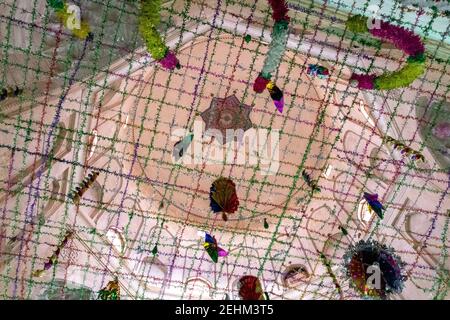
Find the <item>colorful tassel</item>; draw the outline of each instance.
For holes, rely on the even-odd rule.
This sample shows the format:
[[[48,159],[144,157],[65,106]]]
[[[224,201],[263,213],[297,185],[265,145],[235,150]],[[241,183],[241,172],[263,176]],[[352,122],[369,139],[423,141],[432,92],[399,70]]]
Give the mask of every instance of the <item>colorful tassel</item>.
[[[383,219],[383,212],[385,209],[382,205],[378,200],[378,195],[376,194],[371,194],[364,192],[364,197],[367,202],[369,207],[369,211],[374,212],[377,214],[380,219]]]
[[[226,257],[228,254],[228,252],[218,246],[217,242],[214,236],[211,235],[207,233],[205,233],[204,242],[204,247],[206,251],[211,258],[213,262],[217,263],[218,261],[218,257]]]
[[[282,91],[271,81],[269,81],[267,85],[267,88],[274,103],[278,111],[281,113],[283,112],[284,104],[284,99]]]

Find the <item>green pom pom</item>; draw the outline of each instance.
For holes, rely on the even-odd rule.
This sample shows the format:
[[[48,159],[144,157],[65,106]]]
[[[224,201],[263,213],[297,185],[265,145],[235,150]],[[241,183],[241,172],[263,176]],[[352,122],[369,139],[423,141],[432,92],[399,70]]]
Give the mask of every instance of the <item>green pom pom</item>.
[[[424,72],[425,66],[424,62],[415,61],[417,62],[409,62],[401,69],[395,72],[390,73],[380,76],[375,79],[375,88],[379,90],[390,90],[394,89],[408,86]]]
[[[365,33],[369,31],[368,29],[367,22],[367,17],[360,15],[356,15],[349,18],[346,23],[347,28],[351,31],[355,33]]]

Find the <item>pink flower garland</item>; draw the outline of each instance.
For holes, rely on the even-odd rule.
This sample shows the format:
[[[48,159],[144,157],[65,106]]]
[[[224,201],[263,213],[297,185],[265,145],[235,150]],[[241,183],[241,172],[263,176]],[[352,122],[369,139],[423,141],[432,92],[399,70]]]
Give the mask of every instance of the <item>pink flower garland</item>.
[[[419,36],[408,30],[402,27],[396,26],[381,20],[379,26],[373,27],[370,30],[367,25],[368,18],[360,15],[349,17],[346,24],[349,30],[356,33],[362,33],[367,32],[375,37],[393,44],[399,49],[409,55],[406,65],[401,69],[394,72],[378,76],[374,74],[365,75],[353,73],[349,82],[356,84],[358,88],[368,90],[376,89],[381,90],[388,90],[408,86],[418,77],[422,74],[425,68],[425,48]]]

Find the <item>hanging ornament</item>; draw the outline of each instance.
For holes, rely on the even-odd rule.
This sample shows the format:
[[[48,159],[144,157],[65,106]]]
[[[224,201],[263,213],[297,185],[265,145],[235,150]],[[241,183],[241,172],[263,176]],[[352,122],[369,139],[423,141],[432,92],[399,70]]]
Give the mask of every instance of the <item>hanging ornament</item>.
[[[61,243],[57,246],[57,248],[54,252],[51,257],[49,257],[47,262],[44,263],[44,265],[43,269],[37,270],[33,272],[32,276],[35,277],[42,277],[46,271],[53,267],[54,266],[58,263],[58,259],[61,251],[65,246],[70,238],[72,237],[73,233],[72,231],[68,231],[65,236]]]
[[[311,188],[313,193],[322,191],[321,190],[318,186],[317,183],[318,182],[313,181],[308,173],[304,170],[302,172],[302,177],[303,179],[310,188]]]
[[[239,296],[240,296],[242,300],[264,300],[264,292],[263,292],[261,283],[257,277],[248,275],[249,276],[244,276],[240,278],[238,286],[239,286]]]
[[[141,0],[141,9],[139,17],[139,30],[146,44],[147,48],[153,59],[159,62],[166,70],[172,70],[176,68],[180,68],[179,62],[175,55],[166,45],[161,37],[157,28],[160,23],[160,13],[162,2],[162,0]]]
[[[119,284],[118,279],[116,276],[115,279],[108,282],[108,283],[105,288],[104,288],[99,291],[98,298],[100,300],[120,300],[120,288]]]
[[[400,258],[395,255],[393,249],[374,241],[368,240],[369,241],[360,240],[357,244],[350,246],[344,256],[344,267],[346,271],[346,275],[352,287],[364,297],[378,299],[386,299],[392,293],[399,293],[403,290],[404,284],[407,278],[403,273],[403,263]]]
[[[174,145],[173,154],[175,161],[177,161],[181,158],[182,158],[186,151],[189,147],[193,139],[194,135],[191,133],[186,136],[186,137],[179,141]]]
[[[271,5],[273,12],[272,16],[275,22],[271,36],[272,40],[261,72],[255,81],[253,87],[254,91],[261,94],[266,89],[268,90],[278,111],[282,113],[284,105],[283,93],[271,80],[272,76],[277,70],[285,51],[289,34],[289,17],[287,16],[288,8],[285,0],[269,0],[269,4]]]
[[[380,20],[377,25],[369,29],[368,24],[368,18],[360,15],[350,16],[346,23],[347,29],[357,34],[362,33],[369,33],[373,36],[381,40],[390,42],[397,48],[409,56],[405,66],[397,71],[381,75],[371,74],[359,74],[353,73],[350,79],[350,83],[361,89],[370,90],[374,89],[379,90],[388,90],[405,87],[409,86],[413,81],[423,74],[425,67],[425,48],[423,43],[419,36],[408,30]]]
[[[247,34],[244,38],[245,42],[248,43],[251,41],[251,35]]]
[[[158,249],[156,244],[152,250],[153,257],[154,255],[155,257],[158,253]]]
[[[321,252],[319,252],[320,257],[324,266],[326,267],[328,275],[332,278],[334,284],[336,289],[339,294],[342,294],[342,290],[340,285],[331,267],[331,261]]]
[[[267,229],[269,228],[269,225],[266,218],[264,218],[264,228]]]
[[[419,152],[407,146],[403,143],[387,135],[385,139],[387,144],[393,145],[394,149],[395,150],[400,151],[401,154],[407,157],[413,161],[422,161],[424,162],[425,160],[424,156]]]
[[[226,257],[229,253],[223,249],[219,247],[215,238],[215,237],[205,232],[204,235],[204,247],[208,254],[211,258],[213,262],[217,263],[218,261],[218,257]]]
[[[279,112],[281,113],[283,112],[284,104],[284,99],[282,91],[271,81],[269,81],[266,86],[274,103],[274,104]]]
[[[228,220],[227,214],[231,214],[236,212],[239,205],[239,201],[237,196],[235,183],[231,180],[223,177],[221,177],[214,181],[210,189],[210,205],[213,212],[217,213],[221,212],[223,220],[226,221]]]
[[[81,198],[86,191],[91,187],[97,178],[99,174],[98,170],[93,172],[89,173],[88,177],[85,178],[82,182],[80,186],[76,187],[75,191],[71,194],[72,201],[77,205],[79,205]]]
[[[371,212],[375,212],[381,220],[382,218],[383,220],[383,212],[385,209],[382,205],[378,200],[378,195],[376,194],[371,194],[364,192],[364,199],[367,201],[370,213]]]
[[[328,69],[322,66],[315,64],[310,64],[308,65],[307,74],[313,77],[317,77],[320,79],[326,79],[329,77],[329,73],[330,74]]]

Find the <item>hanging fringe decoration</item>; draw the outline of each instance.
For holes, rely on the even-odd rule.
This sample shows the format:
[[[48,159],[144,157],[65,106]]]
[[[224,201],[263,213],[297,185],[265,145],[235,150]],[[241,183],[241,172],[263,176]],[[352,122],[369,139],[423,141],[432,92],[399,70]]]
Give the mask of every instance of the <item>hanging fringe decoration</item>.
[[[82,21],[76,21],[81,17],[74,16],[74,12],[70,10],[70,5],[66,2],[62,0],[47,0],[47,4],[52,8],[53,8],[57,16],[60,21],[67,29],[71,30],[73,35],[80,39],[85,39],[88,37],[92,39],[94,35],[90,31],[90,27],[86,22]]]
[[[329,77],[329,73],[330,74],[328,69],[322,66],[315,64],[310,64],[308,65],[307,74],[313,77],[317,77],[320,79],[326,79]]]
[[[425,48],[423,43],[419,36],[408,30],[383,21],[379,21],[379,25],[375,25],[370,30],[368,27],[368,18],[360,15],[356,15],[349,18],[346,23],[347,28],[354,33],[369,33],[373,36],[381,40],[389,42],[395,45],[398,49],[403,51],[409,56],[406,65],[398,71],[378,76],[374,74],[365,75],[353,73],[350,79],[350,83],[355,85],[361,89],[370,90],[374,89],[379,90],[390,90],[408,86],[416,79],[423,74],[425,67]]]
[[[227,214],[231,214],[237,211],[239,205],[239,201],[237,196],[235,183],[231,180],[223,177],[221,177],[214,181],[210,189],[210,205],[213,212],[217,213],[222,212],[222,217],[224,221],[228,220]]]
[[[331,265],[331,263],[322,252],[319,252],[320,257],[324,266],[326,267],[328,275],[331,277],[338,293],[341,294],[342,294],[342,290],[340,285],[335,275],[332,270]]]
[[[54,252],[51,257],[49,257],[47,262],[44,263],[44,265],[43,269],[37,270],[33,272],[32,276],[35,277],[42,277],[45,272],[58,263],[58,259],[61,251],[65,246],[70,238],[72,237],[73,233],[72,231],[68,231],[65,236],[62,242],[58,245],[56,250]]]
[[[76,188],[71,197],[74,203],[77,205],[80,203],[81,198],[86,191],[90,188],[95,181],[99,174],[99,172],[98,171],[94,171],[89,174],[83,181],[81,185],[82,186],[76,187]]]
[[[367,202],[369,207],[369,211],[371,212],[375,212],[381,220],[382,219],[384,215],[383,212],[385,209],[382,205],[378,200],[378,195],[376,194],[371,194],[364,192],[364,198]]]
[[[173,156],[175,160],[176,161],[177,161],[181,158],[182,158],[192,141],[194,136],[191,132],[189,135],[188,135],[184,138],[176,143],[175,143],[173,151]]]
[[[393,145],[394,149],[395,150],[400,151],[401,154],[407,157],[413,161],[423,161],[424,163],[425,159],[424,156],[419,152],[414,150],[403,143],[389,136],[387,136],[385,140],[388,144]]]
[[[303,179],[310,188],[311,188],[313,193],[322,191],[321,190],[318,186],[317,183],[318,182],[313,181],[308,173],[304,170],[302,172],[302,177]]]
[[[179,62],[175,55],[166,45],[161,37],[157,28],[160,22],[160,12],[162,1],[160,0],[141,0],[141,9],[139,17],[139,30],[146,44],[149,53],[151,54],[152,58],[159,62],[165,69],[172,70],[176,68],[180,68]]]
[[[261,93],[266,89],[268,90],[272,98],[277,109],[281,113],[283,110],[284,104],[283,93],[271,80],[272,74],[276,72],[286,49],[287,42],[289,34],[289,17],[287,16],[288,10],[285,0],[268,0],[273,10],[272,16],[275,22],[271,36],[272,38],[262,71],[255,81],[253,88],[256,93]]]
[[[217,263],[218,261],[218,257],[226,257],[228,254],[228,252],[218,246],[217,242],[214,236],[211,235],[205,232],[204,241],[204,247],[208,254],[211,258],[213,262]]]
[[[120,300],[120,288],[119,284],[118,279],[116,276],[115,279],[108,282],[108,283],[105,288],[104,288],[99,291],[98,298],[100,300]]]
[[[23,93],[23,89],[20,88],[16,86],[14,88],[10,87],[4,88],[0,90],[0,102],[4,101],[7,98],[13,98],[18,96]]]

